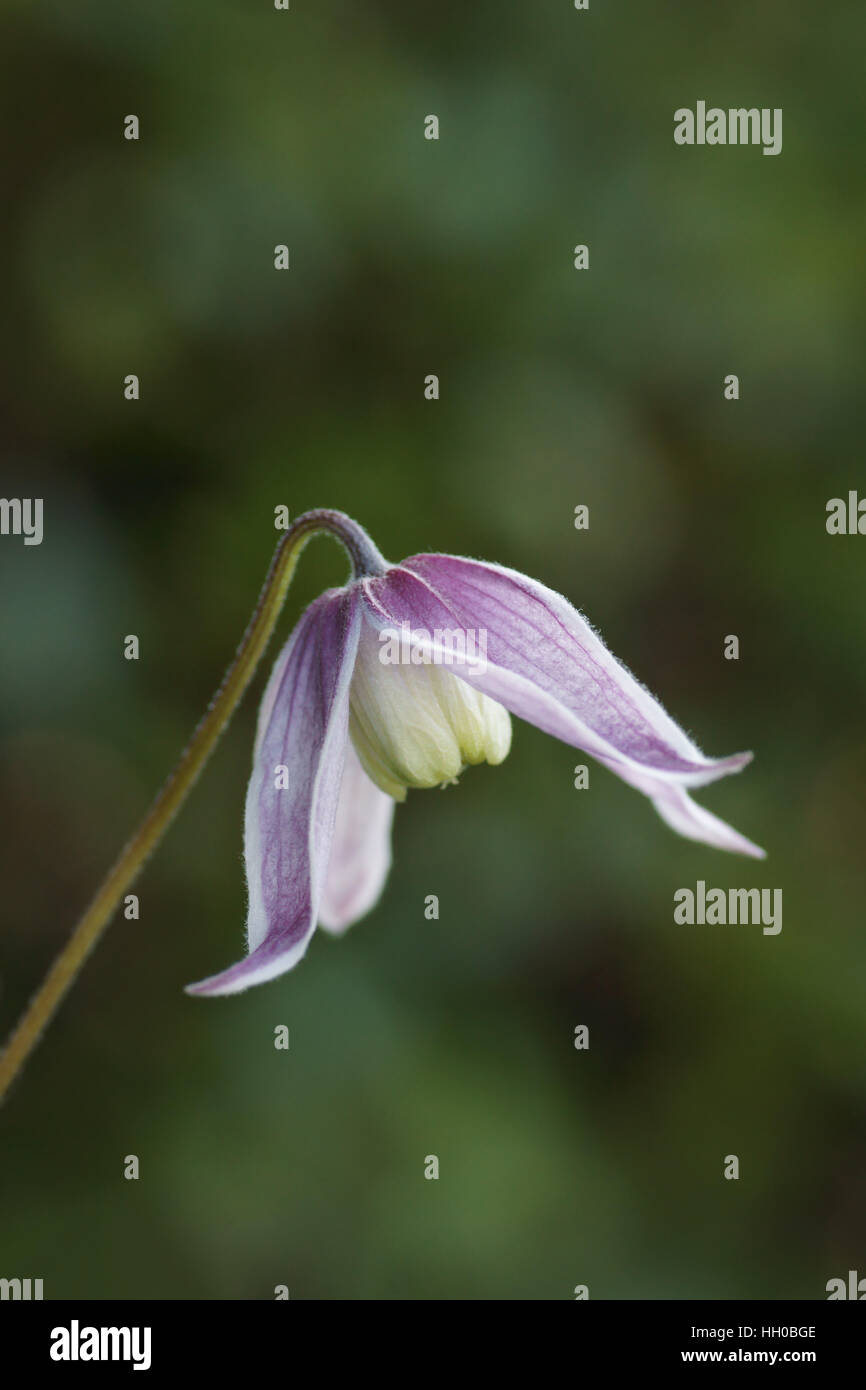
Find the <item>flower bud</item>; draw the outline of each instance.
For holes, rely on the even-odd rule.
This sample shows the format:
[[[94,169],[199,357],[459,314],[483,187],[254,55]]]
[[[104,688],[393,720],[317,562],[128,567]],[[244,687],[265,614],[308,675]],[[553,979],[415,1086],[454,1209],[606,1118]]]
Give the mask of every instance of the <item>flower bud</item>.
[[[377,786],[400,802],[405,799],[408,787],[428,788],[453,782],[468,765],[501,763],[509,752],[511,740],[510,716],[504,707],[440,665],[399,662],[388,665],[380,659],[383,650],[376,631],[367,623],[362,630],[350,690],[349,733],[364,770]]]

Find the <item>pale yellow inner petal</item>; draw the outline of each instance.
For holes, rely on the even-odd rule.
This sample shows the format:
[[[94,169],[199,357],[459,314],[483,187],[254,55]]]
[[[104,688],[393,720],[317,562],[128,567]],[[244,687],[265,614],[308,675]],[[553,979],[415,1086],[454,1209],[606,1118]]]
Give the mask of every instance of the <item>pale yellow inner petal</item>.
[[[428,788],[454,781],[467,765],[500,764],[509,753],[511,738],[510,716],[504,707],[440,665],[386,664],[380,660],[381,644],[374,629],[365,626],[360,642],[350,690],[350,735],[363,767],[375,784],[397,800],[403,800],[409,787]]]

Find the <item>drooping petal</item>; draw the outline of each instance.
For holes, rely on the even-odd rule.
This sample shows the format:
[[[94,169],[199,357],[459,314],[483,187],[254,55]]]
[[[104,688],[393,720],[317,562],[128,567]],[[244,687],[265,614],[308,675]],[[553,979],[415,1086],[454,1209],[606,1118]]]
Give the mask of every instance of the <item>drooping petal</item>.
[[[702,785],[739,770],[751,760],[750,752],[716,760],[706,758],[649,692],[617,660],[585,620],[562,596],[516,571],[468,559],[443,555],[419,555],[391,568],[385,576],[363,582],[371,613],[382,626],[410,623],[414,641],[422,629],[433,652],[443,652],[435,630],[469,629],[486,642],[486,663],[451,662],[450,669],[517,715],[552,735],[587,752],[651,798],[671,827],[692,838],[760,857],[764,852],[726,827],[727,839],[719,830],[724,824],[673,790]]]
[[[290,970],[303,955],[314,930],[329,856],[348,740],[348,691],[358,643],[362,604],[357,586],[324,593],[306,610],[276,662],[263,699],[245,816],[245,857],[248,887],[247,958],[223,972],[187,987],[189,993],[210,995],[235,993]]]
[[[713,846],[720,849],[759,858],[765,858],[765,851],[735,830],[724,821],[693,801],[685,787],[668,786],[651,797],[655,808],[669,826],[684,837]]]
[[[347,749],[330,856],[319,906],[319,924],[333,933],[341,933],[371,909],[381,895],[391,864],[391,831],[395,802],[372,782],[363,769],[350,739]]]

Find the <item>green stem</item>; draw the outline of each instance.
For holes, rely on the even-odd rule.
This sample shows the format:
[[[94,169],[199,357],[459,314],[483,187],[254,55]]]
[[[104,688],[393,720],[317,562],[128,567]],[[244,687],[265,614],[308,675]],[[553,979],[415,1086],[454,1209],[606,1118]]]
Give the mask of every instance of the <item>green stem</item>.
[[[322,510],[304,514],[294,522],[279,542],[255,609],[232,664],[176,766],[145,817],[121,853],[27,1007],[0,1058],[0,1097],[2,1101],[105,929],[126,890],[130,887],[187,797],[246,690],[278,620],[301,551],[314,533],[326,531],[342,542],[352,561],[354,577],[383,572],[386,563],[361,528],[340,513]]]

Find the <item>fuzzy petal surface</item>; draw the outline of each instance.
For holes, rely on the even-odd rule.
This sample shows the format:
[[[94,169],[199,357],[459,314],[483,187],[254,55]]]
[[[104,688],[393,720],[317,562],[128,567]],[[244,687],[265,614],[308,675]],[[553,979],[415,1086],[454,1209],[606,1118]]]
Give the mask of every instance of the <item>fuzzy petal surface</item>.
[[[248,956],[227,970],[187,987],[189,994],[229,995],[273,978],[292,968],[302,958],[314,930],[328,866],[348,743],[348,694],[358,641],[362,609],[358,586],[323,593],[304,613],[277,660],[263,698],[245,815],[245,858],[249,899],[247,928]],[[288,785],[278,789],[278,767],[288,770]]]
[[[384,577],[363,581],[370,612],[382,627],[410,623],[414,633],[426,631],[432,652],[437,652],[436,630],[460,628],[486,633],[487,669],[472,674],[468,666],[453,663],[449,669],[517,715],[557,738],[588,753],[652,799],[664,820],[682,835],[717,846],[762,858],[764,852],[693,802],[684,791],[740,770],[752,759],[748,752],[721,759],[708,759],[648,691],[618,661],[579,612],[560,595],[528,577],[507,568],[455,556],[429,554],[415,556],[390,569]]]
[[[330,856],[319,908],[319,925],[332,932],[341,933],[371,909],[379,899],[391,866],[391,833],[395,801],[372,782],[363,769],[350,739],[347,749]]]

